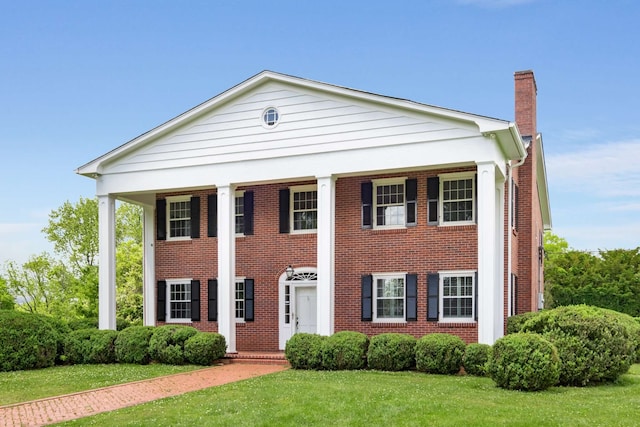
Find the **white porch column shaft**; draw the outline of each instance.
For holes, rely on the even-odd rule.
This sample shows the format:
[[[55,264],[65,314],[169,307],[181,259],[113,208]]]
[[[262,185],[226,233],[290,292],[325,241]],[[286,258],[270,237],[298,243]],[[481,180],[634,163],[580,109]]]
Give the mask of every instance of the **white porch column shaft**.
[[[217,214],[218,224],[218,234],[217,238],[218,244],[218,332],[224,336],[227,344],[227,352],[236,352],[236,336],[234,304],[235,292],[235,200],[234,187],[231,185],[217,186],[217,194],[218,210]]]
[[[335,263],[335,178],[330,176],[317,179],[318,215],[317,248],[317,332],[321,335],[332,335],[334,331]]]
[[[155,213],[155,206],[144,205],[143,208],[143,324],[146,326],[155,326],[155,308],[156,298],[155,275],[155,237],[154,233]]]
[[[99,212],[99,328],[116,330],[116,297],[115,268],[115,200],[111,195],[98,196]]]
[[[496,197],[495,204],[496,208],[495,223],[495,237],[496,255],[494,259],[495,263],[495,275],[494,300],[496,300],[494,330],[494,337],[497,339],[503,336],[505,332],[504,317],[505,319],[505,273],[505,240],[504,232],[505,228],[504,224],[505,202],[505,178],[497,174],[495,184],[495,191]]]
[[[496,323],[503,317],[501,313],[501,305],[495,296],[500,292],[497,288],[502,281],[497,279],[496,270],[496,260],[498,250],[496,242],[496,183],[495,164],[491,162],[477,164],[478,230],[478,293],[477,297],[478,301],[478,342],[492,345],[499,336],[496,336]]]

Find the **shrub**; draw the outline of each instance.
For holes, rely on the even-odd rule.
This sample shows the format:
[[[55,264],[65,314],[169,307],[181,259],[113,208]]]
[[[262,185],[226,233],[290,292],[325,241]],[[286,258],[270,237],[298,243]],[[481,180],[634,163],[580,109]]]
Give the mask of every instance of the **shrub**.
[[[132,326],[121,331],[115,341],[115,352],[117,361],[121,363],[128,363],[144,365],[149,363],[152,360],[149,352],[149,342],[155,328],[150,326]]]
[[[98,329],[98,318],[79,318],[68,321],[68,325],[72,331],[84,329]]]
[[[424,336],[416,341],[416,369],[423,372],[438,374],[455,374],[459,372],[462,365],[462,358],[464,354],[466,346],[463,340],[459,337],[454,335],[442,333],[435,333]]]
[[[467,374],[477,376],[487,376],[487,364],[492,350],[490,344],[472,343],[467,345],[462,360],[462,364]]]
[[[193,364],[206,366],[211,365],[215,361],[225,356],[226,350],[226,343],[224,337],[217,333],[199,332],[186,340],[184,346],[184,354],[187,361]]]
[[[193,327],[181,325],[165,325],[155,328],[149,343],[149,351],[152,359],[161,363],[169,364],[180,365],[185,363],[184,352],[184,342],[199,331]]]
[[[632,363],[640,363],[640,323],[638,323],[637,319],[627,314],[608,309],[602,309],[610,315],[614,317],[626,327],[635,347]]]
[[[526,322],[530,319],[535,317],[541,313],[539,312],[527,312],[516,315],[507,318],[507,334],[522,332],[523,327]]]
[[[66,327],[53,319],[43,315],[22,312],[11,310],[0,310],[0,371],[8,371],[34,369],[49,367],[54,365],[61,345]]]
[[[310,369],[317,370],[322,368],[322,350],[324,341],[327,337],[316,334],[302,333],[295,333],[287,342],[285,348],[285,356],[293,369]]]
[[[555,385],[558,381],[560,373],[560,360],[555,346],[540,335],[529,333],[514,333],[498,339],[494,344],[488,367],[489,376],[494,380],[499,387],[507,389],[529,391],[543,390]]]
[[[627,371],[635,358],[635,345],[630,329],[621,322],[619,316],[608,310],[584,305],[560,307],[545,311],[526,322],[523,329],[527,332],[534,332],[542,335],[556,346],[561,361],[560,384],[567,385],[583,386],[588,384],[614,380]]]
[[[66,362],[74,364],[116,363],[115,344],[118,335],[118,331],[109,330],[87,329],[82,329],[70,332],[65,340],[64,351],[66,358]]]
[[[323,368],[330,370],[352,370],[363,369],[366,365],[366,357],[369,341],[368,337],[362,333],[350,331],[341,331],[325,339],[322,348],[322,354]]]
[[[384,333],[371,337],[367,355],[368,368],[387,371],[398,371],[412,369],[415,365],[415,354],[416,338],[408,334],[392,333]]]

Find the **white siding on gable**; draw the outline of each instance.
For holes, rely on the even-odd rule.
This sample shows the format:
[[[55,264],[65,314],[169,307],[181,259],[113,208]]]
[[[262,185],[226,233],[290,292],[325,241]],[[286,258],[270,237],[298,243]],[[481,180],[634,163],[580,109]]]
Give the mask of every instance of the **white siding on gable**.
[[[211,164],[348,150],[475,137],[479,136],[477,128],[471,124],[403,112],[381,106],[295,88],[281,83],[271,82],[260,87],[248,94],[216,108],[208,114],[150,143],[104,167],[103,174]],[[276,107],[281,115],[277,126],[267,129],[262,124],[262,113],[266,107]]]

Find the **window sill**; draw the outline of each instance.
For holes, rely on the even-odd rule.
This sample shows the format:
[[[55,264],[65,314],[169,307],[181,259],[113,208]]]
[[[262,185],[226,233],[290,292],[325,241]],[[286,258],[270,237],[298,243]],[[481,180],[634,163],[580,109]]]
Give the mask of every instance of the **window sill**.
[[[163,241],[161,240],[156,242],[165,242],[168,244],[174,245],[178,245],[182,244],[183,245],[192,244],[193,240],[194,239],[189,238],[187,239],[167,239]]]
[[[376,228],[372,229],[372,233],[375,234],[403,234],[407,233],[407,228],[405,227],[401,227],[403,228]]]
[[[167,319],[165,323],[168,324],[188,324],[193,323],[192,320],[188,319]]]
[[[456,231],[469,230],[473,230],[477,229],[477,224],[473,223],[475,224],[462,224],[458,225],[450,224],[452,225],[443,224],[439,224],[437,228],[438,231]]]

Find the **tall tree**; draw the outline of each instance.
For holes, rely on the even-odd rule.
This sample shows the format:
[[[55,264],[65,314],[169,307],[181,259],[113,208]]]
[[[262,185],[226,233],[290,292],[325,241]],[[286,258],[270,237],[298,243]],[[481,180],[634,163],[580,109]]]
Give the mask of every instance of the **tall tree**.
[[[14,297],[9,293],[6,281],[6,279],[0,277],[0,310],[4,309],[9,310],[13,309],[15,305]]]

